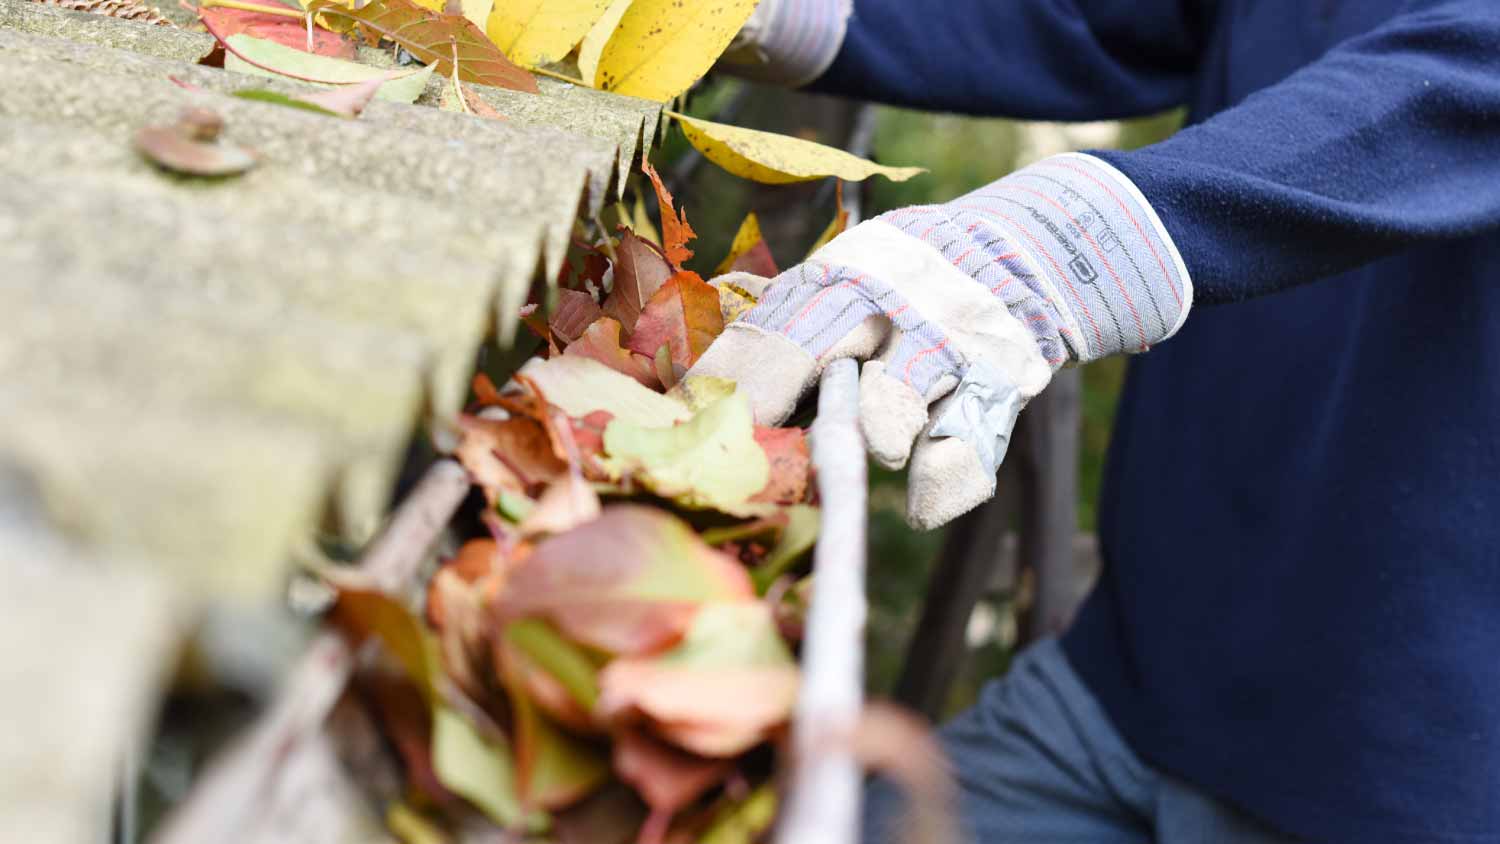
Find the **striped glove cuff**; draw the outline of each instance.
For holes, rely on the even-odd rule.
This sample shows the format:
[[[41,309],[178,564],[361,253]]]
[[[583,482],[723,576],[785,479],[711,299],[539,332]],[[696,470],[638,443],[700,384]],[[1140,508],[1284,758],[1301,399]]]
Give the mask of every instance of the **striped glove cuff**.
[[[735,75],[754,80],[793,87],[808,84],[823,74],[835,59],[844,40],[853,0],[760,0],[759,4],[722,61],[722,67]]]
[[[1033,333],[1047,362],[1055,368],[1066,362],[1086,362],[1121,352],[1140,352],[1176,333],[1185,319],[1192,303],[1192,282],[1177,250],[1154,211],[1130,180],[1106,162],[1084,153],[1049,157],[970,194],[943,205],[908,208],[889,213],[883,219],[932,245],[959,269],[1005,300],[1008,307]]]

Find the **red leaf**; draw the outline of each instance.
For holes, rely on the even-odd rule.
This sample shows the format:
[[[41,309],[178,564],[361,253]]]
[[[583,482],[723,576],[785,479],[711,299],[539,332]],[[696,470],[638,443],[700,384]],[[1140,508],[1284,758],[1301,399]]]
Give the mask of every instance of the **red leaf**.
[[[320,26],[313,26],[312,49],[308,50],[307,28],[305,21],[278,15],[221,7],[209,7],[196,10],[205,24],[220,41],[238,33],[272,41],[297,50],[342,59],[354,59],[356,55],[356,43]]]
[[[804,430],[800,428],[775,428],[756,426],[753,437],[765,452],[770,464],[770,477],[765,488],[752,497],[752,501],[786,504],[802,503],[806,499],[812,472],[809,448]]]
[[[732,272],[746,272],[766,278],[773,278],[780,273],[772,254],[765,240],[759,240],[748,251],[734,260],[729,269]]]
[[[672,363],[689,369],[724,329],[718,291],[693,272],[685,271],[675,275],[653,295],[631,335],[628,347],[639,354],[653,356],[664,345],[669,346]]]
[[[446,77],[452,77],[456,60],[458,77],[463,81],[535,93],[539,90],[534,76],[509,61],[477,25],[460,15],[431,12],[406,0],[383,0],[356,9],[343,6],[334,0],[311,0],[306,7],[308,11],[331,17],[343,17],[356,22],[368,31],[372,31],[401,45],[424,64],[438,63],[437,72]]]
[[[673,269],[658,247],[639,237],[628,229],[622,229],[614,266],[613,290],[604,303],[603,312],[618,321],[627,336],[632,332],[647,302],[673,274]]]
[[[558,306],[548,323],[554,333],[566,344],[576,341],[603,313],[593,296],[579,290],[560,289]]]
[[[601,317],[589,327],[583,335],[565,349],[564,356],[578,356],[590,358],[634,379],[646,387],[660,391],[661,385],[650,361],[637,357],[621,345],[621,328],[619,323],[610,317]]]
[[[655,168],[647,161],[642,163],[642,169],[652,182],[658,197],[662,227],[664,253],[675,269],[681,270],[684,262],[693,256],[693,251],[687,248],[686,243],[697,236],[686,220],[685,212],[675,209],[672,196],[663,183]]]

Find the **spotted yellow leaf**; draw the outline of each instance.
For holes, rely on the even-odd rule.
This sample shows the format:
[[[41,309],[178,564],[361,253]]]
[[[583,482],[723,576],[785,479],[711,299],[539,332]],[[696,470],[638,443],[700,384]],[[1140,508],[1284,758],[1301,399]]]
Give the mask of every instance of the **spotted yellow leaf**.
[[[802,139],[703,120],[674,112],[669,112],[681,125],[689,142],[707,158],[735,175],[765,184],[782,184],[813,180],[831,176],[850,181],[861,181],[877,174],[895,181],[903,181],[926,171],[916,167],[895,167],[880,165],[837,149]]]
[[[598,88],[660,102],[669,101],[685,91],[711,68],[750,16],[758,0],[633,0],[624,11],[615,27],[601,48],[592,77],[584,76]]]

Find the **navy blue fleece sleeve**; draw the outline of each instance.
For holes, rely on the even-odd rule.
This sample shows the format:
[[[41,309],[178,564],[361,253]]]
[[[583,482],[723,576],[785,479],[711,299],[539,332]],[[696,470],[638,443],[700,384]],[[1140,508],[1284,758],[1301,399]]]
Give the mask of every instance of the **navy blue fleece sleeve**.
[[[1450,0],[1396,17],[1380,28],[1335,47],[1320,60],[1225,112],[1160,144],[1137,151],[1097,153],[1133,180],[1154,208],[1179,249],[1202,302],[1234,301],[1278,290],[1358,266],[1410,245],[1500,231],[1500,3],[1495,0]]]
[[[1171,108],[1185,101],[1199,60],[1205,26],[1198,0],[943,0],[933,3],[904,0],[856,0],[843,45],[833,64],[811,89],[920,108],[1046,120],[1096,120],[1142,115]]]

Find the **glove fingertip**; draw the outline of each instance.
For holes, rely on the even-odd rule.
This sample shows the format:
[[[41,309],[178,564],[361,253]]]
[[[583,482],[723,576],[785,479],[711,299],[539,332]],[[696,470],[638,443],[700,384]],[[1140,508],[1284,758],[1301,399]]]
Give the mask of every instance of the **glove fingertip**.
[[[923,439],[913,450],[907,490],[907,522],[915,529],[929,530],[939,527],[968,512],[992,497],[996,489],[996,476],[987,470],[975,449],[961,438]]]
[[[795,409],[799,398],[811,385],[817,374],[817,363],[813,357],[785,337],[742,323],[729,325],[709,347],[689,371],[688,376],[713,376],[735,381],[740,391],[748,397],[756,423],[763,425],[776,425],[786,420]]]

